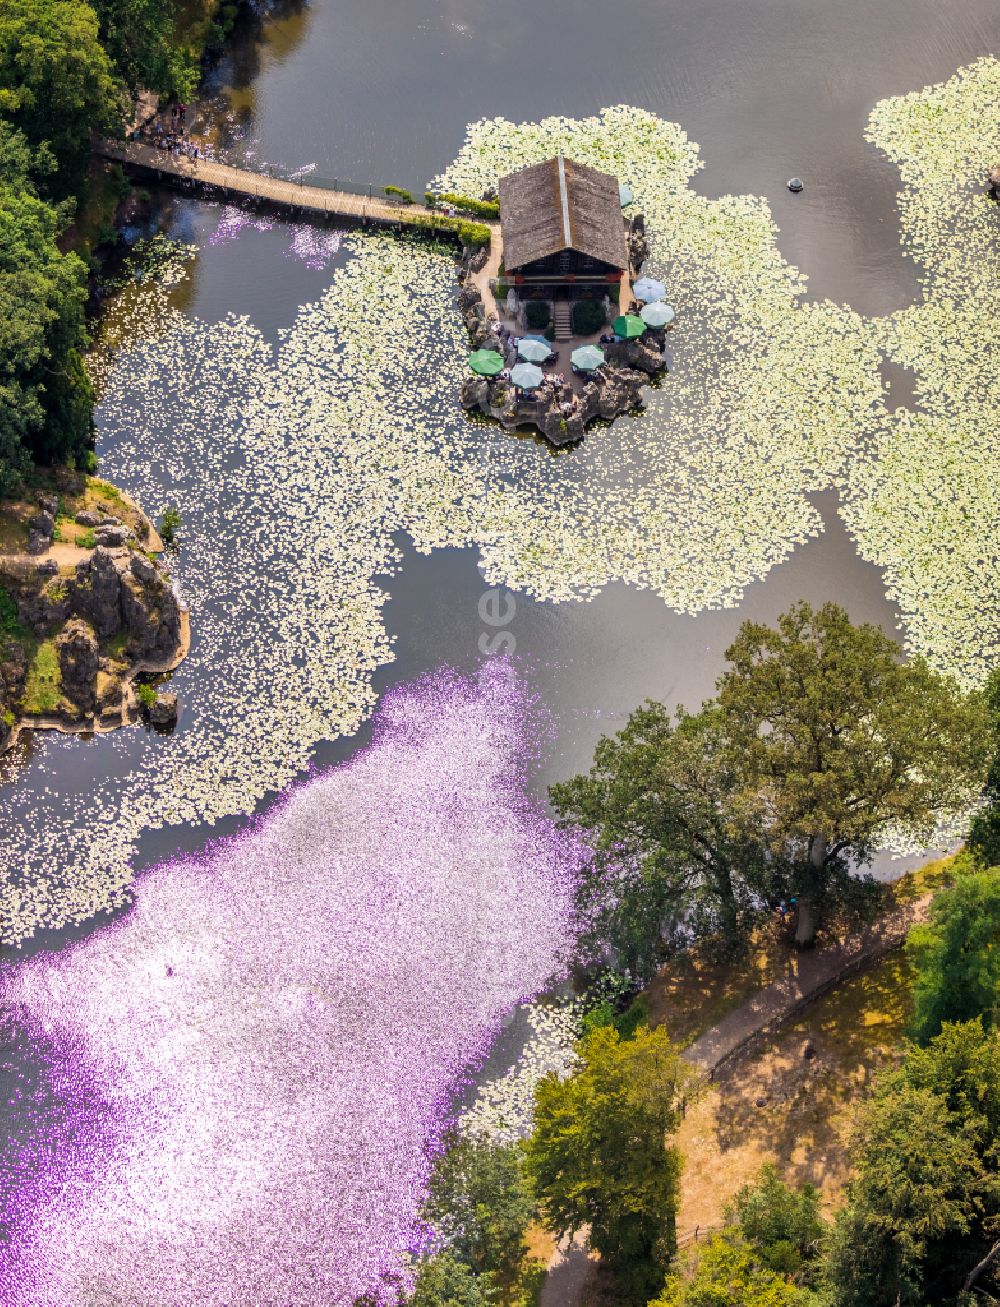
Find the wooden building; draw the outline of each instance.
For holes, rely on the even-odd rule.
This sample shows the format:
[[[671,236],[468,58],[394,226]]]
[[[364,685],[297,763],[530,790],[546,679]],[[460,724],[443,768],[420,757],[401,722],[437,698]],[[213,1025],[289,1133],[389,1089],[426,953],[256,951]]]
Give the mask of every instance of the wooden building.
[[[542,297],[555,300],[604,295],[629,266],[618,180],[612,176],[560,156],[504,177],[499,184],[500,217],[505,271],[523,298]]]

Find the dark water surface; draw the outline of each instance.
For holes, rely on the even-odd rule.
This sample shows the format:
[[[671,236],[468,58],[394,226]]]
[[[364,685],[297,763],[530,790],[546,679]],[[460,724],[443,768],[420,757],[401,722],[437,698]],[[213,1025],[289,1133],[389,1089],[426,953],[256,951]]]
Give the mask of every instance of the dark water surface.
[[[319,174],[421,186],[459,150],[469,119],[501,114],[514,119],[594,113],[610,103],[631,102],[678,121],[700,146],[706,166],[693,183],[708,195],[746,191],[766,195],[780,227],[779,249],[810,276],[810,294],[845,301],[866,314],[890,311],[913,299],[916,269],[900,252],[895,212],[896,172],[862,137],[875,101],[947,77],[961,64],[989,52],[1000,22],[988,0],[962,0],[944,7],[924,0],[824,3],[813,0],[639,0],[627,6],[563,0],[546,4],[373,0],[361,5],[315,0],[242,25],[232,51],[208,79],[204,112],[233,154],[288,171],[314,163]],[[538,785],[586,766],[594,741],[646,696],[692,705],[711,692],[729,641],[744,618],[772,619],[796,598],[840,600],[855,617],[898,629],[877,570],[858,558],[829,497],[823,496],[824,533],[748,589],[740,608],[692,617],[671,612],[652,594],[614,584],[590,604],[539,604],[518,595],[510,629],[556,725]],[[312,268],[288,256],[289,230],[278,220],[270,231],[243,230],[236,239],[211,244],[222,213],[220,207],[162,196],[162,219],[173,234],[200,245],[185,310],[212,323],[231,313],[247,314],[271,342],[329,283],[330,267]],[[406,562],[385,584],[391,599],[384,615],[395,642],[395,661],[375,675],[378,692],[445,662],[468,668],[480,658],[482,582],[473,550],[414,555],[402,540]],[[26,740],[0,776],[19,773],[30,803],[32,782],[84,810],[93,783],[122,773],[150,742],[139,729],[114,738]],[[193,827],[150,832],[140,843],[139,866],[200,845],[209,832]],[[319,745],[316,763],[341,760],[368,737],[364,728],[356,738]],[[791,197],[782,184],[793,171],[806,179],[805,193]],[[908,376],[897,369],[891,399],[904,399]],[[212,837],[243,824],[236,818],[213,827]]]

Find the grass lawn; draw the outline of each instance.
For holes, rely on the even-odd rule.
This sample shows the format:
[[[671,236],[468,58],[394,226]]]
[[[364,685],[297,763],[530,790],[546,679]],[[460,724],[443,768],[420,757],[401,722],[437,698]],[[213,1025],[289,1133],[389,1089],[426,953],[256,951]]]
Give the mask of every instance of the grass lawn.
[[[58,656],[54,641],[48,640],[38,643],[30,658],[23,705],[25,713],[35,715],[47,714],[56,710],[62,700],[61,685],[61,674]]]

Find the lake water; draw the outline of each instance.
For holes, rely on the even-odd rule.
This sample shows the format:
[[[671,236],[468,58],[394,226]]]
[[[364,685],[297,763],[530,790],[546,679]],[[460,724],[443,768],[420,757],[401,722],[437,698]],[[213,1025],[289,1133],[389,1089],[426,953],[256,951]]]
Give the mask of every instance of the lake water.
[[[557,114],[577,118],[625,102],[682,124],[706,163],[691,185],[707,198],[746,193],[766,197],[778,226],[780,254],[808,277],[807,299],[832,299],[871,317],[901,309],[918,295],[917,269],[900,248],[896,202],[899,174],[862,135],[875,102],[940,80],[995,47],[999,21],[988,0],[882,0],[876,7],[859,0],[639,0],[627,6],[556,0],[547,4],[371,0],[362,6],[318,0],[241,22],[231,52],[208,78],[202,116],[230,157],[289,173],[313,165],[317,174],[420,189],[459,153],[469,121],[501,115],[520,122]],[[178,393],[153,415],[136,389],[135,409],[99,414],[101,469],[133,490],[153,513],[178,496],[206,497],[188,513],[177,574],[192,594],[193,656],[173,678],[185,708],[177,734],[164,739],[137,729],[92,739],[29,737],[0,771],[0,824],[10,877],[36,886],[63,879],[97,837],[103,842],[82,894],[63,888],[37,915],[39,931],[7,960],[64,948],[106,918],[86,908],[106,906],[94,885],[119,862],[138,869],[201,850],[208,840],[241,832],[309,768],[347,762],[371,745],[371,708],[395,688],[447,665],[472,676],[482,660],[482,639],[497,632],[482,616],[486,591],[478,548],[446,546],[421,553],[403,528],[378,552],[384,634],[345,730],[318,729],[285,766],[269,765],[240,783],[246,802],[221,803],[210,824],[197,815],[209,805],[195,795],[191,818],[168,819],[154,809],[158,782],[198,733],[224,757],[226,734],[260,711],[259,751],[282,748],[272,690],[254,681],[276,665],[251,658],[249,648],[287,640],[287,631],[267,600],[296,551],[238,553],[239,572],[212,573],[212,553],[241,514],[276,533],[302,528],[264,519],[242,494],[248,454],[233,444],[186,440],[192,419],[182,391],[200,386],[194,355],[177,351]],[[795,599],[840,601],[854,617],[900,631],[879,570],[860,557],[828,490],[810,498],[818,517],[806,540],[745,587],[739,603],[698,613],[677,613],[649,590],[614,580],[589,602],[546,602],[500,588],[522,675],[548,716],[541,753],[526,780],[531,794],[587,766],[595,741],[647,696],[692,706],[711,693],[728,645],[743,619],[772,620]],[[207,341],[234,352],[204,393],[218,404],[219,431],[227,430],[260,387],[239,353],[245,338],[210,334],[231,315],[245,315],[267,349],[279,350],[304,306],[319,300],[349,253],[311,246],[281,221],[240,225],[215,205],[156,195],[160,226],[199,249],[176,305]],[[128,426],[159,432],[170,453],[145,467]],[[4,1086],[22,1082],[30,1061],[14,1042],[2,1073]],[[890,406],[908,401],[909,373],[887,368]],[[598,441],[615,440],[615,429],[590,434],[576,457],[584,474]],[[530,477],[550,454],[533,445],[519,474]],[[312,653],[288,650],[288,694],[295,692],[294,665]],[[800,196],[784,189],[792,173],[807,182]],[[888,876],[906,863],[885,859],[879,869]],[[322,482],[316,488],[318,518],[324,511]],[[294,579],[307,606],[310,585]],[[211,457],[211,476],[193,462]]]

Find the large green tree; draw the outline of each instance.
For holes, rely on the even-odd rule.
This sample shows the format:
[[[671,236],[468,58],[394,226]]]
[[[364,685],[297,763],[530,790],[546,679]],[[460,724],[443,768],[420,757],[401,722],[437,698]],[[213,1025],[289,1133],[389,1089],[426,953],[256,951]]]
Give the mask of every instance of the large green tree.
[[[821,1307],[816,1295],[795,1285],[788,1276],[771,1270],[757,1251],[734,1229],[727,1229],[709,1236],[706,1242],[690,1248],[669,1276],[662,1292],[648,1307]]]
[[[12,185],[0,180],[0,496],[13,492],[28,461],[57,462],[81,456],[91,440],[91,389],[82,368],[81,353],[86,343],[84,316],[86,281],[84,264],[74,255],[61,253],[56,243],[62,224],[61,212],[32,194],[26,178]],[[25,146],[21,136],[0,130],[0,152],[14,158]]]
[[[825,1227],[819,1213],[819,1191],[808,1183],[797,1189],[785,1184],[773,1165],[765,1165],[756,1180],[741,1187],[725,1213],[727,1222],[736,1226],[744,1239],[757,1253],[765,1267],[773,1272],[793,1277],[800,1283],[812,1285],[817,1278],[818,1263]]]
[[[178,42],[177,33],[181,7],[176,0],[93,0],[99,21],[101,41],[132,91],[147,88],[165,94],[177,94],[184,100],[194,94],[198,78],[198,63],[191,50]]]
[[[857,1173],[848,1190],[848,1203],[838,1216],[829,1247],[826,1268],[833,1307],[958,1307],[967,1288],[998,1289],[995,1277],[1000,1200],[998,1152],[1000,1145],[1000,1050],[995,1032],[984,1032],[980,1021],[947,1026],[926,1048],[911,1048],[900,1070],[882,1075],[861,1117],[853,1151]]]
[[[493,1274],[502,1285],[509,1287],[517,1280],[526,1253],[525,1235],[534,1213],[534,1200],[527,1180],[521,1148],[516,1145],[504,1145],[482,1137],[473,1137],[451,1132],[434,1166],[423,1216],[447,1246],[449,1252],[468,1265],[476,1274]]]
[[[581,1042],[582,1067],[569,1078],[545,1077],[536,1090],[535,1130],[526,1147],[527,1165],[547,1228],[560,1237],[589,1224],[591,1244],[617,1278],[619,1301],[643,1303],[658,1289],[675,1243],[675,1220],[680,1161],[676,1148],[667,1144],[667,1135],[678,1126],[680,1099],[691,1086],[693,1074],[662,1029],[638,1028],[634,1038],[623,1041],[614,1027],[600,1027]]]
[[[993,753],[987,777],[984,805],[972,821],[968,843],[971,851],[986,866],[1000,865],[1000,668],[996,668],[990,677],[985,688],[985,698],[993,736]]]
[[[728,949],[741,945],[760,905],[766,902],[773,874],[764,856],[762,840],[750,840],[732,823],[732,806],[741,781],[739,765],[728,745],[725,722],[718,708],[707,706],[695,716],[679,709],[674,720],[662,705],[649,702],[635,711],[619,735],[600,739],[590,773],[550,787],[550,797],[562,820],[594,831],[595,857],[582,887],[581,917],[589,945],[597,953],[602,945],[611,945],[618,964],[643,977],[654,969],[658,943],[672,929],[712,937]]]
[[[442,1253],[426,1260],[419,1267],[413,1294],[407,1301],[409,1307],[490,1307],[498,1301],[496,1287],[490,1276],[478,1276],[460,1259],[449,1253]]]
[[[897,645],[875,626],[853,626],[842,607],[798,605],[780,618],[776,629],[747,622],[726,654],[731,666],[719,680],[717,697],[694,716],[650,702],[635,712],[618,736],[600,740],[591,773],[551,787],[551,799],[562,821],[589,829],[596,853],[580,895],[580,916],[591,944],[602,942],[639,975],[648,973],[664,938],[707,936],[737,946],[758,913],[782,899],[797,900],[796,940],[809,947],[828,909],[862,900],[866,886],[856,873],[869,862],[888,822],[920,834],[982,784],[991,742],[982,696],[967,696],[919,659],[904,663]]]
[[[831,603],[817,610],[802,602],[780,617],[776,629],[746,622],[726,655],[732,666],[718,682],[718,699],[743,776],[733,807],[735,823],[755,834],[761,830],[769,856],[793,868],[792,887],[798,899],[797,944],[810,946],[830,898],[844,890],[848,873],[870,861],[888,822],[918,836],[929,834],[938,816],[955,808],[983,783],[989,750],[989,730],[981,696],[964,696],[954,682],[932,671],[921,658],[905,663],[897,644],[875,625],[853,625],[844,609]]]
[[[22,132],[32,153],[55,160],[56,170],[44,179],[46,190],[61,198],[77,192],[89,155],[90,131],[109,131],[120,127],[123,108],[122,92],[109,58],[99,41],[97,16],[86,0],[5,0],[0,7],[0,115]]]
[[[916,973],[913,989],[914,1010],[911,1025],[913,1038],[924,1044],[939,1033],[944,1022],[959,1022],[981,1017],[985,1026],[994,1025],[1000,987],[1000,867],[961,876],[953,887],[939,894],[933,903],[929,922],[912,928],[906,945]]]

